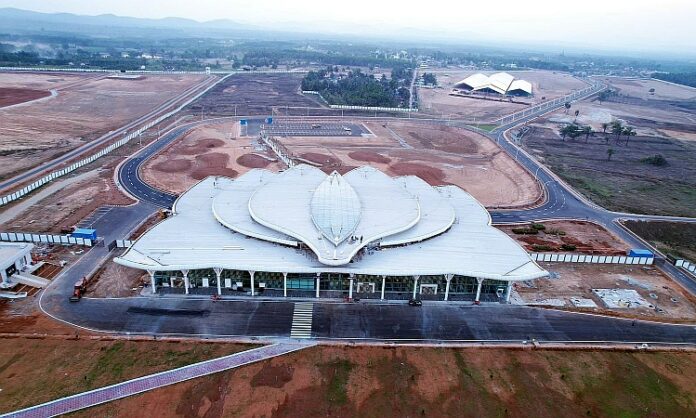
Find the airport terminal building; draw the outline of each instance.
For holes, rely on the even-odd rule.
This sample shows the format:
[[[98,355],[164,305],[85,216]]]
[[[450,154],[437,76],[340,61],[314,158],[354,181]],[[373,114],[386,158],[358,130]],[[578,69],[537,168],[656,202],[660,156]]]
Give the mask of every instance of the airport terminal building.
[[[491,226],[491,219],[485,208],[469,194],[455,186],[432,187],[416,176],[391,177],[372,167],[359,167],[343,175],[336,172],[329,175],[310,165],[299,165],[279,173],[256,168],[234,179],[219,177],[206,178],[178,198],[172,214],[141,237],[115,262],[149,272],[152,292],[287,297],[299,297],[503,301],[508,300],[512,282],[539,278],[547,275],[513,239]]]

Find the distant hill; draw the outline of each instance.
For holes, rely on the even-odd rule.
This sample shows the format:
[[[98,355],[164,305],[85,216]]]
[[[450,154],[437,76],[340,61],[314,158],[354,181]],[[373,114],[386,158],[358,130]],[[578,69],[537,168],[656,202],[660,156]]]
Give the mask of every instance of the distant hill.
[[[111,14],[93,16],[64,13],[44,13],[11,8],[0,8],[0,33],[16,33],[21,34],[42,32],[67,33],[80,33],[94,35],[119,34],[146,35],[150,36],[159,31],[167,31],[166,36],[171,36],[172,32],[200,36],[209,36],[226,32],[238,32],[261,31],[259,27],[242,24],[229,20],[223,19],[206,22],[200,22],[190,19],[173,17],[158,19],[139,18],[118,16]]]

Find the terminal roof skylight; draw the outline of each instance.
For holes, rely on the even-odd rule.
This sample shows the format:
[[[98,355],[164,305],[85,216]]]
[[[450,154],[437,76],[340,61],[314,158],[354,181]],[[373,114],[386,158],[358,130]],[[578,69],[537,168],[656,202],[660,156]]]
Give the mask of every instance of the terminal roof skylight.
[[[334,171],[318,187],[313,194],[310,205],[311,215],[313,222],[325,238],[329,239],[336,247],[355,231],[360,220],[361,212],[361,205],[358,196],[353,188],[338,172]]]

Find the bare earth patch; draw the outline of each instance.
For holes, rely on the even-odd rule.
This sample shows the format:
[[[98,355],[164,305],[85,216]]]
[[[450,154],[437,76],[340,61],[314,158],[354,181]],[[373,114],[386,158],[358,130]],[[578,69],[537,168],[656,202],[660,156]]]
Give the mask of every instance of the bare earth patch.
[[[0,88],[58,90],[58,96],[50,100],[38,101],[19,107],[0,109],[0,138],[4,138],[0,146],[0,178],[6,178],[42,163],[82,145],[143,115],[192,86],[202,81],[205,76],[177,75],[151,75],[143,80],[108,79],[104,74],[57,75],[25,73],[4,73],[0,74]]]
[[[357,166],[370,165],[392,176],[407,175],[418,175],[433,185],[454,184],[464,189],[488,207],[516,207],[529,205],[537,201],[541,195],[538,185],[530,175],[493,142],[483,135],[459,128],[402,121],[385,124],[370,122],[364,124],[371,133],[360,137],[281,137],[277,138],[294,156],[320,166],[326,173],[335,170],[344,173]]]
[[[9,106],[38,99],[44,97],[50,96],[50,92],[46,91],[29,89],[15,88],[0,88],[0,107]]]
[[[443,349],[437,348],[327,347],[317,347],[249,366],[138,395],[80,412],[75,416],[169,416],[206,417],[226,416],[245,417],[416,417],[475,416],[480,417],[517,416],[553,417],[614,416],[617,410],[628,416],[648,415],[658,417],[691,416],[695,413],[696,385],[685,377],[696,373],[696,355],[689,353],[515,350],[497,349]]]
[[[277,162],[274,154],[259,143],[258,139],[238,136],[238,124],[230,122],[229,124],[214,124],[198,127],[179,140],[175,142],[144,164],[141,174],[146,182],[161,189],[176,193],[182,193],[199,181],[209,176],[224,176],[233,178],[254,168],[264,168],[275,171],[282,167],[282,163]],[[175,162],[176,170],[170,169],[171,162]]]

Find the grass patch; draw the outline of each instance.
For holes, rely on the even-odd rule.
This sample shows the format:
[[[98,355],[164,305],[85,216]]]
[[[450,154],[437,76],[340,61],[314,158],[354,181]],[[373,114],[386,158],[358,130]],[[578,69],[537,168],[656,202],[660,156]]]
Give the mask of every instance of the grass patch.
[[[494,124],[481,124],[474,126],[477,128],[487,132],[491,132],[492,131],[498,127],[498,125]]]
[[[347,384],[350,373],[353,367],[352,363],[346,360],[337,360],[330,363],[326,364],[326,369],[329,375],[328,387],[326,391],[328,403],[339,406],[346,404],[348,400],[347,389]]]

